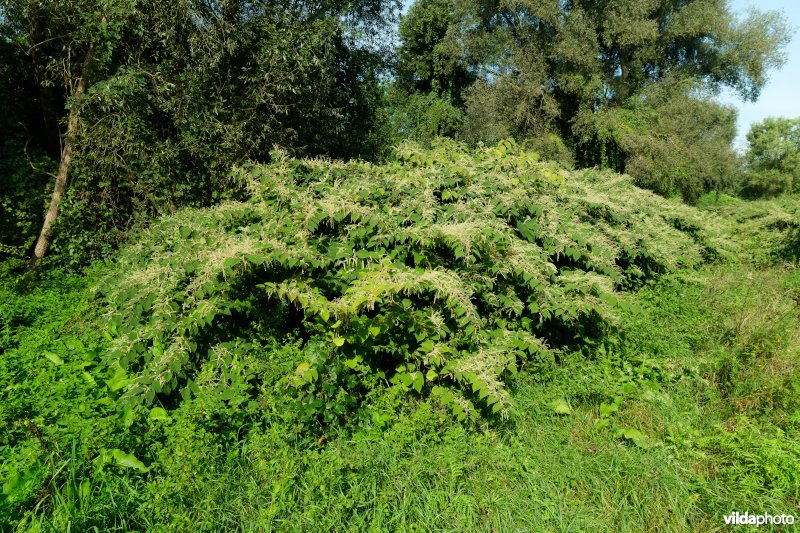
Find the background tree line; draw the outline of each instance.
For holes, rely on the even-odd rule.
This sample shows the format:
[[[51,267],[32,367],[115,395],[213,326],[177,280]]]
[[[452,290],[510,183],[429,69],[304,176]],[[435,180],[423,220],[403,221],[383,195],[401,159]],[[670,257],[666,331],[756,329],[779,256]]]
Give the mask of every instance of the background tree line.
[[[735,112],[710,98],[724,87],[735,89],[743,99],[756,99],[770,70],[781,65],[789,31],[780,14],[753,12],[740,21],[723,0],[417,0],[400,20],[398,46],[391,45],[399,5],[394,0],[220,0],[168,0],[156,3],[137,0],[1,0],[0,17],[0,254],[41,257],[51,248],[60,262],[77,266],[114,248],[130,231],[180,207],[209,205],[241,194],[241,185],[230,179],[230,167],[248,161],[268,161],[275,145],[299,154],[381,160],[404,137],[426,142],[436,136],[450,136],[472,143],[493,143],[511,136],[528,143],[545,157],[580,167],[600,166],[630,173],[641,186],[692,201],[708,190],[730,190],[757,197],[798,189],[798,123],[769,122],[751,133],[751,152],[744,163],[730,147],[735,134]]]
[[[323,154],[345,158],[371,155],[376,144],[374,124],[379,105],[379,76],[386,70],[387,45],[367,39],[388,27],[393,8],[386,0],[300,2],[286,1],[269,2],[185,0],[146,3],[138,0],[55,1],[10,0],[2,2],[2,105],[3,192],[18,197],[3,208],[3,243],[27,249],[41,226],[54,186],[67,178],[53,248],[79,261],[113,247],[133,227],[182,206],[206,206],[237,193],[236,185],[227,180],[230,166],[248,160],[265,161],[276,144],[302,154]],[[66,173],[60,163],[71,154]],[[24,227],[15,226],[14,221],[25,221]]]
[[[730,146],[735,136],[736,112],[711,100],[723,87],[735,90],[744,100],[756,100],[770,70],[783,64],[782,49],[790,35],[779,13],[752,12],[742,20],[736,18],[725,0],[594,0],[572,1],[542,0],[418,0],[399,25],[402,44],[398,52],[398,83],[410,97],[433,92],[464,112],[462,134],[465,140],[491,142],[507,136],[530,139],[549,157],[572,159],[579,165],[607,167],[633,175],[639,184],[665,195],[680,194],[690,202],[707,190],[735,187],[740,180],[740,165]]]

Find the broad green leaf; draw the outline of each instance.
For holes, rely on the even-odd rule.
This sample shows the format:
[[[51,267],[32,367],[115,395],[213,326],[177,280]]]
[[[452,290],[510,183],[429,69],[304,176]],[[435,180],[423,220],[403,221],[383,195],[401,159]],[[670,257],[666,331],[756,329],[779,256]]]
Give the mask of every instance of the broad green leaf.
[[[413,388],[419,393],[421,393],[424,382],[424,378],[422,372],[415,372],[413,378]]]
[[[109,379],[105,381],[110,390],[114,392],[119,390],[129,385],[131,382],[124,370],[120,367],[117,367],[114,375]]]
[[[44,357],[46,358],[54,364],[57,365],[62,365],[64,362],[64,360],[56,354],[52,352],[46,351],[44,352],[43,353]]]
[[[600,416],[604,418],[608,417],[615,413],[619,410],[619,405],[616,403],[607,404],[609,403],[601,403],[599,410],[600,410]]]
[[[115,464],[124,468],[134,469],[140,472],[145,473],[149,471],[149,468],[145,466],[143,462],[138,459],[132,454],[126,453],[119,449],[114,449],[110,451],[110,453],[114,460]]]
[[[231,269],[235,267],[240,264],[241,260],[237,257],[232,257],[225,259],[223,263],[223,268],[227,270]]]
[[[157,421],[161,420],[164,421],[172,419],[168,415],[166,410],[160,407],[155,407],[150,410],[149,415],[151,420]]]
[[[256,266],[259,266],[265,262],[267,258],[265,256],[258,254],[249,254],[245,256],[245,257],[248,262]]]

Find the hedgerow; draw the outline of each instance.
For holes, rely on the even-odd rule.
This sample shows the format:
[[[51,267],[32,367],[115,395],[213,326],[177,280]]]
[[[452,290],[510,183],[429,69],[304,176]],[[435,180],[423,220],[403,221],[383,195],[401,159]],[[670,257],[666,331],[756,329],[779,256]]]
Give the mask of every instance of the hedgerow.
[[[617,308],[625,305],[624,290],[680,266],[695,266],[725,252],[727,244],[718,234],[714,221],[696,210],[634,187],[629,178],[608,172],[569,172],[517,147],[512,141],[472,151],[452,141],[437,141],[429,151],[411,143],[397,148],[397,160],[387,164],[292,159],[275,151],[272,164],[246,166],[233,173],[251,191],[249,201],[224,203],[212,209],[189,209],[159,221],[121,252],[114,271],[97,288],[105,302],[113,343],[105,358],[124,409],[137,409],[159,402],[168,407],[199,393],[200,387],[215,387],[223,401],[258,409],[259,366],[244,361],[269,360],[268,338],[301,347],[302,359],[282,383],[297,400],[302,423],[311,428],[335,423],[380,424],[380,414],[369,406],[374,390],[435,397],[460,420],[475,420],[482,415],[510,416],[514,409],[503,379],[520,369],[544,376],[553,363],[557,346],[595,334],[614,321]]]

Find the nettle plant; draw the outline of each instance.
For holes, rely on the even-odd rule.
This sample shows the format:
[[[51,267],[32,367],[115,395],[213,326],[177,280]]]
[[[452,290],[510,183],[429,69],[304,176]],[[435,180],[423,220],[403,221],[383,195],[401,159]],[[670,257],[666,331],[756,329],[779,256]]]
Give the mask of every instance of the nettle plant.
[[[513,413],[513,402],[502,380],[519,369],[542,374],[554,363],[553,346],[576,339],[613,321],[623,288],[678,266],[699,264],[720,247],[712,223],[695,210],[635,188],[628,178],[607,172],[570,173],[518,148],[512,141],[474,151],[444,139],[428,150],[411,143],[397,148],[397,161],[386,165],[291,159],[275,152],[273,164],[239,168],[234,175],[247,184],[252,196],[248,202],[223,204],[213,209],[185,210],[154,225],[121,253],[115,271],[98,288],[107,303],[113,346],[106,356],[122,405],[174,404],[212,386],[224,401],[252,404],[265,367],[242,362],[268,358],[264,338],[297,345],[300,358],[282,382],[314,424],[380,420],[369,406],[376,389],[435,398],[460,421]]]

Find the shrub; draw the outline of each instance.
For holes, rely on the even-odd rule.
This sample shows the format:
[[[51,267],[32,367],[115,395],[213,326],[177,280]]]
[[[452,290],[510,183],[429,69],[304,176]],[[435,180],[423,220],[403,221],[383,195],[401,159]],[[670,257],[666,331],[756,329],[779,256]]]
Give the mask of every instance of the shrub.
[[[26,153],[22,142],[7,141],[0,144],[0,259],[7,257],[25,257],[34,242],[43,219],[46,206],[43,200],[49,179],[48,172],[53,170],[53,162],[37,150],[32,150],[30,154]]]
[[[242,362],[271,354],[258,339],[273,337],[281,343],[299,342],[301,358],[282,384],[298,399],[298,424],[309,430],[334,424],[380,425],[381,413],[370,406],[376,390],[434,397],[460,420],[475,419],[483,412],[510,415],[513,406],[502,380],[522,365],[535,375],[550,369],[556,345],[581,341],[614,319],[620,289],[682,265],[697,265],[722,247],[711,221],[688,208],[633,187],[628,178],[610,173],[587,172],[572,174],[545,163],[509,141],[473,152],[454,142],[439,139],[431,151],[409,143],[398,148],[398,161],[383,165],[289,159],[277,153],[273,164],[239,169],[240,178],[248,180],[252,196],[248,202],[229,202],[212,209],[181,211],[146,230],[120,256],[115,271],[101,285],[114,342],[105,359],[122,391],[122,406],[150,405],[157,396],[167,405],[199,393],[201,381],[217,389],[223,401],[242,403],[259,380],[257,367]],[[202,380],[211,365],[217,378]]]
[[[554,122],[559,113],[556,101],[541,85],[528,83],[513,76],[499,76],[491,82],[481,79],[474,83],[464,92],[465,108],[465,139],[473,143],[481,142],[492,145],[510,136],[518,138],[546,138],[555,127]]]
[[[791,174],[787,174],[775,169],[757,171],[751,170],[746,174],[742,190],[742,195],[747,198],[772,198],[791,191],[792,190],[793,178]]]
[[[575,163],[574,155],[571,150],[565,143],[562,138],[553,133],[546,133],[525,140],[523,144],[524,148],[537,152],[545,161],[554,161],[558,162],[567,168],[572,168]]]
[[[623,106],[581,113],[575,121],[574,130],[578,138],[578,154],[581,165],[595,165],[630,174],[638,185],[665,196],[681,195],[686,202],[693,203],[704,193],[711,190],[731,190],[739,181],[740,165],[731,145],[736,133],[736,110],[718,104],[710,99],[697,97],[696,90],[684,82],[671,80],[651,85],[642,94],[631,97]]]
[[[721,221],[730,225],[731,232],[757,262],[796,261],[800,258],[800,198],[793,195],[786,195],[769,201],[763,200],[744,201],[736,198],[726,197],[723,203],[706,207]]]
[[[448,137],[457,138],[463,130],[463,112],[458,108],[447,98],[438,96],[434,93],[420,94],[422,93],[405,94],[392,90],[389,96],[390,115],[389,120],[394,139],[410,139],[428,145],[437,137]]]

